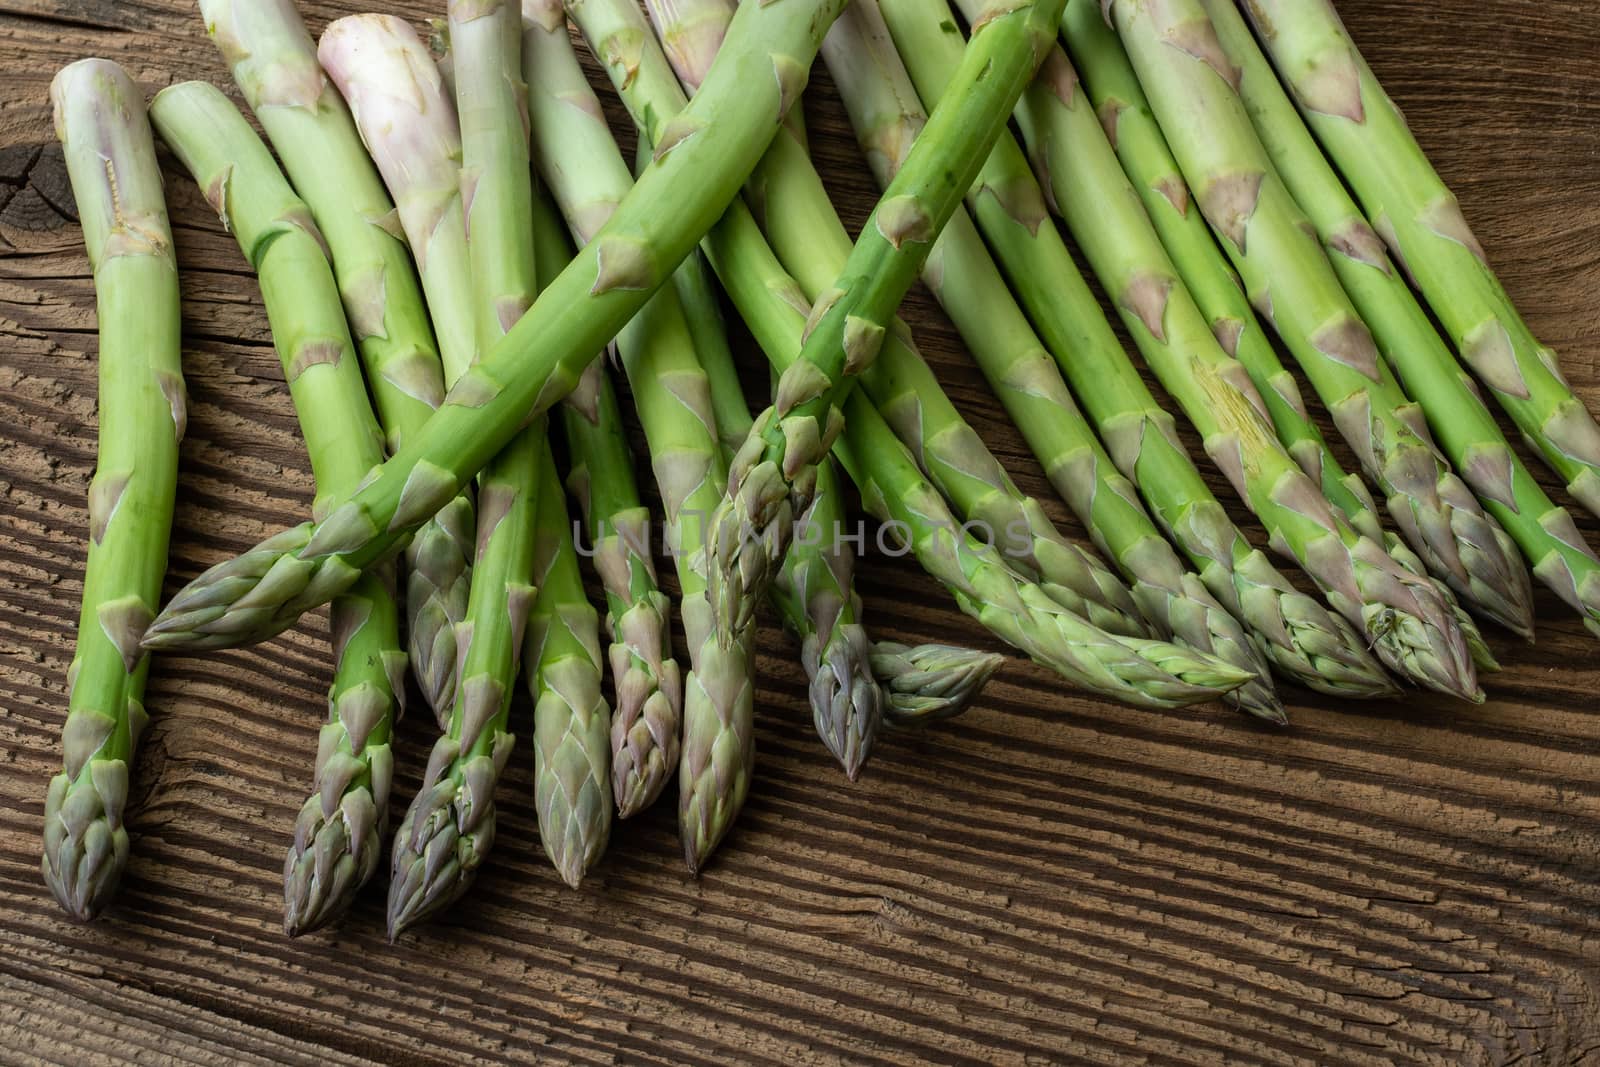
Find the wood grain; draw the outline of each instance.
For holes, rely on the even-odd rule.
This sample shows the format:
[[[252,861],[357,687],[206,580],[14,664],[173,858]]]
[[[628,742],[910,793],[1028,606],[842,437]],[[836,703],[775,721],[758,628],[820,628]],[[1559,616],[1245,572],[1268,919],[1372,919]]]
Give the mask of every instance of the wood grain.
[[[294,811],[307,787],[328,669],[322,619],[254,649],[160,662],[146,703],[154,714],[130,802],[133,855],[120,903],[96,926],[67,922],[41,885],[37,863],[44,782],[59,767],[65,679],[81,577],[95,418],[94,297],[45,100],[52,71],[87,53],[117,58],[150,91],[178,78],[228,79],[189,3],[176,0],[0,0],[0,428],[0,1063],[454,1063],[466,1059],[639,1064],[985,1063],[1600,1064],[1600,673],[1594,640],[1546,595],[1537,646],[1498,645],[1508,666],[1475,709],[1418,697],[1387,705],[1347,706],[1291,692],[1294,728],[1271,732],[1213,706],[1165,716],[1079,699],[1038,668],[1013,660],[968,717],[924,736],[888,736],[859,786],[844,781],[812,736],[794,649],[770,622],[760,633],[760,769],[746,814],[710,871],[696,882],[682,873],[668,804],[617,830],[609,856],[581,891],[565,890],[538,850],[526,751],[502,788],[502,839],[470,898],[446,920],[386,947],[376,886],[337,931],[289,943],[279,931],[281,861]],[[1521,306],[1592,407],[1600,402],[1600,31],[1591,0],[1340,0],[1341,11],[1465,207]],[[172,555],[173,584],[308,511],[311,479],[248,269],[185,175],[168,160],[168,191],[181,264],[191,412]],[[940,591],[904,560],[871,559],[862,569],[870,619],[881,637],[985,641]],[[943,320],[919,292],[905,310],[954,395],[1030,492],[1049,488]],[[828,183],[852,226],[870,209],[872,187],[824,76],[807,113]],[[432,726],[415,714],[398,733],[399,797],[416,789]],[[438,7],[409,0],[386,5],[419,21]],[[306,3],[314,28],[350,7]]]

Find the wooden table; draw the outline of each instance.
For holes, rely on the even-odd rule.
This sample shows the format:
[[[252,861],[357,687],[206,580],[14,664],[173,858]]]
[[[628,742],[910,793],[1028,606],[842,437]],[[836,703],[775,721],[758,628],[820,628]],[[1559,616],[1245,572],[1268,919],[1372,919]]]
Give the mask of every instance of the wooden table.
[[[860,784],[847,783],[813,738],[794,648],[770,619],[760,633],[760,767],[743,820],[703,878],[683,873],[668,803],[616,829],[609,856],[579,891],[566,890],[538,850],[525,746],[502,789],[501,840],[471,896],[444,920],[386,946],[377,885],[335,931],[290,942],[280,933],[280,865],[293,814],[308,786],[329,658],[321,619],[255,649],[159,662],[146,701],[153,714],[130,803],[133,855],[119,903],[94,926],[67,921],[39,882],[38,855],[44,783],[59,767],[65,683],[84,562],[85,496],[95,449],[94,297],[45,96],[53,70],[86,54],[114,57],[148,90],[191,76],[231,84],[192,7],[181,0],[0,0],[0,332],[0,1062],[459,1062],[464,1057],[599,1063],[1140,1062],[1600,1064],[1600,728],[1597,644],[1552,596],[1541,594],[1538,645],[1496,639],[1507,665],[1481,708],[1418,697],[1381,705],[1341,705],[1292,692],[1293,729],[1261,729],[1216,705],[1178,714],[1144,713],[1073,696],[1043,670],[1013,659],[966,718],[925,734],[887,736]],[[1579,392],[1600,409],[1600,28],[1592,0],[1341,0],[1352,29],[1465,207],[1537,332],[1557,347]],[[183,277],[186,369],[192,399],[169,586],[308,512],[311,481],[250,271],[188,178],[168,159],[168,191]],[[870,618],[880,637],[984,641],[941,591],[905,560],[869,560],[862,569]],[[1049,498],[1048,486],[929,301],[915,293],[906,311],[957,398],[1030,491]],[[808,106],[817,151],[849,222],[858,226],[874,195],[825,75]],[[433,726],[414,713],[398,734],[399,796],[415,791]],[[314,29],[351,6],[306,3]],[[420,20],[442,7],[410,0],[390,6]]]

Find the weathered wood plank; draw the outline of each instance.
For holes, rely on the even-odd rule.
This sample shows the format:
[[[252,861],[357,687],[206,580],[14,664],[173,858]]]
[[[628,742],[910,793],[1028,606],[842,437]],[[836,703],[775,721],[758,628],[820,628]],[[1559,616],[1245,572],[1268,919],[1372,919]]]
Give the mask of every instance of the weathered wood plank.
[[[121,902],[96,926],[67,923],[41,886],[36,865],[44,783],[57,766],[94,452],[94,297],[49,123],[45,92],[54,69],[87,53],[114,57],[150,90],[184,77],[228,81],[189,4],[171,0],[0,0],[0,334],[0,1048],[0,1062],[459,1062],[464,1057],[586,1063],[938,1063],[1581,1064],[1600,1060],[1600,664],[1592,637],[1545,595],[1538,646],[1499,645],[1508,666],[1477,709],[1422,698],[1359,708],[1295,693],[1291,731],[1266,731],[1213,706],[1171,716],[1116,708],[1064,692],[1044,670],[1014,662],[969,717],[927,735],[888,737],[860,785],[845,783],[812,737],[794,650],[773,624],[760,632],[760,769],[747,813],[710,872],[696,882],[682,873],[668,807],[619,827],[608,859],[580,892],[565,890],[538,851],[527,753],[515,757],[504,790],[501,841],[466,906],[394,947],[381,942],[382,893],[374,887],[336,932],[288,943],[279,932],[281,851],[308,777],[328,668],[322,618],[254,649],[160,663],[147,701],[154,715],[130,800],[133,855]],[[1584,0],[1440,0],[1428,5],[1342,0],[1340,9],[1463,203],[1524,311],[1592,406],[1600,399],[1600,28]],[[306,512],[311,482],[252,278],[185,175],[168,163],[168,191],[181,261],[191,414],[173,548],[174,583]],[[870,559],[861,574],[871,620],[880,636],[985,642],[938,588],[905,560]],[[905,311],[957,400],[1029,490],[1049,499],[1049,487],[934,306],[919,292]],[[864,220],[874,193],[824,75],[807,113],[823,173],[850,223]],[[399,796],[416,789],[432,726],[415,715],[398,732]],[[314,28],[353,7],[323,1],[305,6]],[[421,20],[438,6],[407,0],[389,8]]]

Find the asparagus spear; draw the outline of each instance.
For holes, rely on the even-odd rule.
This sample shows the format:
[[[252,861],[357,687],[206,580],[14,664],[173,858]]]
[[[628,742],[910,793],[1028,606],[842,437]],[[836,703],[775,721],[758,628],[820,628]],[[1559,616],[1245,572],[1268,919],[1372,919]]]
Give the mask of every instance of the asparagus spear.
[[[702,548],[705,522],[725,488],[724,469],[714,462],[715,424],[702,409],[706,394],[681,311],[672,292],[659,293],[616,339],[650,446],[670,526],[680,583],[691,668],[684,689],[681,749],[675,732],[664,734],[653,759],[662,775],[678,766],[680,831],[688,866],[695,871],[718,842],[745,799],[754,756],[753,661],[748,641],[723,651],[711,633]],[[579,242],[586,243],[603,227],[632,185],[632,177],[611,136],[575,53],[560,4],[526,1],[524,35],[532,131],[540,170]]]
[[[175,596],[144,636],[147,648],[231,647],[287,629],[301,613],[346,589],[361,570],[389,554],[461,489],[529,420],[573,388],[581,371],[625,321],[631,317],[727,207],[804,80],[810,58],[843,0],[789,0],[783,4],[741,5],[719,59],[697,99],[657,141],[659,152],[605,229],[551,285],[519,323],[458,381],[433,417],[361,489],[342,497],[323,522],[285,530],[242,556],[212,568]]]
[[[472,363],[477,346],[464,218],[460,194],[461,137],[456,112],[428,56],[407,23],[387,16],[373,15],[340,19],[326,27],[316,55],[337,89],[328,89],[360,140],[382,180],[396,205],[387,224],[412,248],[426,297],[426,310],[438,339],[444,386],[452,386]],[[474,509],[448,522],[453,530],[465,520],[474,536],[452,554],[424,568],[424,574],[452,575],[457,557],[466,567],[451,587],[452,599],[441,613],[413,622],[412,646],[428,658],[416,674],[442,731],[448,731],[458,697],[458,669],[465,651],[458,643],[470,609],[471,570],[478,518]]]
[[[1426,574],[1422,561],[1400,538],[1384,529],[1370,493],[1358,474],[1345,471],[1306,408],[1294,377],[1285,369],[1202,216],[1190,208],[1190,194],[1114,31],[1106,24],[1098,5],[1069,3],[1062,29],[1087,93],[1128,176],[1141,197],[1149,219],[1217,339],[1247,370],[1285,447],[1356,529],[1383,546],[1394,561],[1414,574]],[[1480,672],[1499,668],[1475,621],[1467,614],[1447,585],[1436,582],[1467,642]]]
[[[1429,398],[1424,410],[1436,439],[1487,508],[1519,544],[1536,574],[1582,615],[1588,628],[1600,635],[1600,563],[1567,512],[1549,499],[1503,437],[1492,417],[1400,275],[1383,251],[1383,245],[1323,156],[1235,7],[1209,1],[1206,6],[1229,58],[1241,70],[1240,93],[1269,154],[1290,191],[1306,209],[1345,288],[1372,328],[1388,360],[1411,393]]]
[[[1245,7],[1280,74],[1292,89],[1306,120],[1355,192],[1398,263],[1416,281],[1462,357],[1585,508],[1600,515],[1600,427],[1561,374],[1555,352],[1540,343],[1520,315],[1463,216],[1457,200],[1432,167],[1394,102],[1384,91],[1327,0],[1248,0]]]
[[[165,89],[151,101],[151,118],[157,130],[197,181],[258,274],[272,332],[310,456],[318,490],[314,513],[325,514],[330,500],[349,490],[382,461],[382,435],[370,406],[330,263],[309,211],[277,169],[268,150],[225,96],[209,83],[186,82]],[[335,661],[328,719],[319,739],[314,790],[301,809],[285,866],[285,929],[291,936],[320,927],[343,912],[378,865],[392,773],[390,735],[403,693],[404,656],[387,568],[372,570],[332,603],[331,618]]]
[[[1292,586],[1237,530],[1178,444],[1171,418],[1160,410],[1127,360],[1052,227],[1018,223],[1016,203],[979,191],[973,198],[1000,250],[1012,258],[1037,257],[1032,267],[1044,273],[1017,286],[1029,299],[1035,321],[1049,326],[1055,358],[1072,376],[1107,440],[1128,444],[1112,451],[1123,473],[1136,481],[1176,542],[1186,550],[1213,591],[1252,627],[1256,640],[1285,675],[1313,687],[1344,694],[1373,696],[1392,687],[1354,632]],[[1124,498],[1083,500],[1080,471],[1086,466],[1117,470],[1078,417],[1075,436],[1065,437],[1057,409],[1071,404],[1070,395],[1011,296],[969,218],[963,215],[946,231],[936,291],[965,327],[981,365],[1020,426],[1027,431],[1069,500],[1078,500],[1089,522],[1112,542],[1125,567],[1163,576],[1170,616],[1182,620],[1206,647],[1239,648],[1220,607],[1201,616],[1186,594],[1200,586],[1168,552],[1153,553],[1148,546],[1164,544],[1147,520],[1134,527],[1115,506]],[[862,6],[846,37],[837,24],[824,50],[880,174],[893,166],[892,146],[908,137],[922,111],[874,7]],[[927,7],[887,6],[931,93],[940,91],[955,44],[940,27],[949,22]],[[1043,210],[1043,202],[1014,142],[1004,138],[985,170],[979,190],[1006,189]],[[1270,689],[1243,694],[1245,708],[1274,719],[1282,714]],[[1033,353],[1034,366],[1018,362],[1019,353]]]
[[[600,692],[604,661],[599,648],[599,617],[585,594],[559,476],[548,448],[543,453],[536,528],[536,579],[538,584],[525,655],[529,691],[534,698],[535,797],[540,833],[547,855],[567,884],[575,889],[607,847],[612,813],[610,778],[610,712]]]
[[[866,716],[843,711],[833,694],[847,691],[843,669],[823,670],[833,656],[820,653],[837,642],[849,641],[852,664],[859,655],[853,635],[835,631],[859,627],[860,602],[853,585],[854,557],[842,539],[825,536],[842,522],[840,492],[828,483],[839,478],[834,460],[819,468],[819,493],[807,520],[819,532],[795,538],[775,586],[775,601],[787,624],[809,650],[803,657],[812,688],[812,704],[819,732],[837,759],[843,752],[865,751],[854,740],[869,721]],[[866,657],[879,696],[872,706],[858,685],[847,686],[863,707],[875,706],[882,721],[900,727],[922,726],[957,716],[969,706],[1003,662],[1002,655],[937,644],[910,646],[884,640],[869,644]],[[701,319],[702,327],[692,331],[709,383],[718,425],[733,428],[722,433],[729,451],[742,441],[752,421],[717,314],[701,260],[681,266],[680,271],[697,271],[700,276],[685,278],[679,290],[689,292],[684,305],[700,304],[709,314],[688,314],[689,322]],[[829,578],[843,573],[850,577],[834,586]],[[818,515],[818,505],[839,513]],[[827,691],[827,701],[818,696],[819,689]]]
[[[801,521],[801,528],[785,555],[771,591],[785,618],[803,617],[800,626],[791,626],[801,642],[801,660],[809,682],[809,697],[818,736],[854,782],[872,749],[882,717],[882,692],[871,669],[869,638],[859,620],[863,607],[854,590],[854,553],[839,542],[845,520],[839,470],[830,457],[819,464],[813,501]]]
[[[51,780],[45,802],[42,876],[62,907],[79,921],[95,918],[113,896],[130,853],[123,817],[134,750],[147,719],[142,702],[149,660],[139,649],[140,631],[153,615],[166,565],[180,441],[186,424],[186,398],[181,369],[179,286],[159,171],[141,94],[121,68],[106,60],[85,59],[60,70],[50,85],[56,135],[62,143],[89,259],[94,272],[99,330],[100,426],[97,468],[89,490],[90,539],[76,651],[68,672],[69,707],[63,731],[63,771]]]
[[[1531,627],[1531,598],[1526,570],[1504,530],[1489,517],[1433,445],[1419,408],[1403,392],[1319,247],[1306,241],[1310,224],[1282,183],[1255,134],[1236,94],[1237,71],[1227,59],[1198,0],[1181,0],[1154,12],[1119,3],[1111,8],[1134,66],[1200,206],[1240,272],[1253,301],[1289,346],[1368,474],[1387,497],[1390,510],[1434,572],[1444,576],[1468,603],[1520,633]]]
[[[439,354],[410,258],[392,224],[393,206],[343,103],[318,66],[315,48],[292,0],[263,0],[243,5],[234,0],[202,0],[200,10],[238,85],[272,143],[290,180],[309,206],[331,254],[337,280],[381,426],[392,452],[419,430],[444,396]],[[419,528],[406,553],[406,618],[411,667],[430,706],[447,715],[453,689],[456,654],[454,633],[466,610],[475,519],[471,495],[464,492]]]
[[[494,840],[496,812],[493,793],[514,742],[508,728],[509,708],[519,668],[525,626],[533,597],[534,538],[532,528],[544,441],[544,419],[537,419],[485,467],[479,483],[479,524],[466,620],[458,627],[458,680],[444,733],[435,743],[422,789],[414,798],[393,844],[387,920],[390,938],[457,899],[468,888]],[[473,325],[475,349],[488,349],[533,301],[538,285],[528,143],[523,123],[519,14],[502,3],[457,0],[449,6],[449,27],[456,61],[460,151],[470,300],[465,307],[434,307],[436,319],[465,319]],[[357,78],[341,70],[342,84],[361,84],[360,99],[370,99],[381,87],[364,81],[383,77],[383,67],[373,64]],[[428,107],[443,140],[447,132],[445,100]],[[415,170],[424,171],[428,156],[418,158]],[[451,227],[443,221],[434,228],[436,236]]]

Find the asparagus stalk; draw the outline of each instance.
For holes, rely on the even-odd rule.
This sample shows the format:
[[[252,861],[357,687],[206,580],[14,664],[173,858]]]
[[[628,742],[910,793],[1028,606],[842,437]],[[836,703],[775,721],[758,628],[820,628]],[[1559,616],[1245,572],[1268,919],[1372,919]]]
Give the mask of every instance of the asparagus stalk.
[[[1062,31],[1101,123],[1177,271],[1225,350],[1243,364],[1263,401],[1281,441],[1308,474],[1321,485],[1325,497],[1361,532],[1383,546],[1394,561],[1415,575],[1427,573],[1422,561],[1400,538],[1384,529],[1371,495],[1360,476],[1344,469],[1306,408],[1294,376],[1284,368],[1200,212],[1190,210],[1190,194],[1114,31],[1106,23],[1098,5],[1069,3]],[[1499,668],[1481,632],[1446,584],[1434,583],[1449,605],[1480,672]]]
[[[151,101],[151,118],[160,134],[192,174],[258,274],[272,332],[310,456],[318,493],[313,513],[326,514],[328,502],[357,485],[383,459],[382,435],[370,406],[331,266],[309,211],[277,169],[268,150],[225,96],[209,83],[186,82],[165,89]],[[335,661],[327,722],[320,736],[313,791],[300,811],[285,867],[285,929],[291,936],[317,928],[342,913],[378,865],[392,774],[390,735],[403,693],[404,659],[388,572],[377,568],[332,602],[331,621]]]
[[[771,591],[784,618],[802,620],[791,628],[800,639],[802,664],[808,678],[810,703],[817,734],[851,780],[856,780],[873,747],[882,717],[883,693],[871,669],[871,644],[861,622],[862,604],[854,589],[854,552],[840,542],[845,519],[839,470],[830,456],[818,465],[816,490],[800,530],[787,551]]]
[[[850,401],[852,417],[882,428],[863,438],[863,464],[850,472],[858,485],[887,485],[893,490],[886,501],[869,498],[905,532],[924,567],[951,587],[962,607],[1007,640],[1086,688],[1145,706],[1171,707],[1235,688],[1250,676],[1214,658],[1164,643],[1108,635],[1061,608],[1033,583],[1018,579],[994,547],[964,534],[961,526],[869,403]],[[778,372],[796,363],[806,322],[804,297],[763,240],[751,216],[736,204],[707,235],[704,246],[714,269]],[[603,57],[635,120],[646,128],[667,118],[656,106],[676,89],[639,89],[646,83],[672,79],[658,52],[623,17],[632,8],[588,0],[572,12],[594,48]]]
[[[1077,414],[1065,385],[1011,296],[969,217],[960,216],[945,235],[936,292],[966,329],[981,366],[1063,490],[1112,545],[1128,570],[1159,575],[1169,614],[1199,646],[1258,653],[1236,637],[1238,623],[1209,597],[1195,603],[1190,596],[1205,583],[1251,627],[1256,642],[1286,676],[1327,692],[1366,696],[1389,692],[1392,686],[1352,630],[1290,584],[1234,526],[1176,440],[1175,426],[1143,386],[1052,228],[1017,222],[1018,202],[980,191],[972,197],[998,249],[1011,258],[1037,257],[1032,267],[1045,273],[1019,284],[1038,322],[1048,326],[1056,359],[1072,376],[1108,441],[1125,443],[1108,457],[1078,415],[1073,436],[1065,436],[1058,408]],[[824,49],[874,163],[882,173],[893,167],[892,145],[909,136],[922,111],[874,6],[862,6],[848,36],[835,29]],[[885,6],[931,93],[942,91],[948,60],[960,46],[945,37],[940,9]],[[1188,576],[1140,510],[1118,505],[1125,497],[1084,499],[1081,470],[1091,465],[1134,478],[1170,534],[1198,566],[1202,580]],[[1011,191],[1043,212],[1043,201],[1014,142],[1003,138],[976,188]],[[1281,720],[1282,710],[1268,687],[1239,696],[1246,710]],[[1018,362],[1018,353],[1030,354],[1032,365]]]
[[[181,372],[180,303],[175,258],[150,130],[140,93],[121,68],[108,61],[87,58],[58,72],[50,87],[56,134],[62,143],[95,282],[99,329],[100,433],[96,471],[88,493],[90,536],[76,651],[68,672],[69,707],[63,730],[63,771],[51,780],[45,801],[42,876],[64,910],[79,920],[94,919],[113,897],[127,861],[130,841],[123,820],[133,755],[147,718],[142,702],[149,660],[138,648],[142,629],[153,615],[166,565],[180,441],[186,424],[186,396]]]
[[[433,417],[360,489],[342,497],[324,521],[285,530],[239,558],[215,566],[174,597],[145,635],[146,647],[171,649],[233,646],[272,635],[352,584],[362,569],[389,555],[456,494],[528,421],[573,388],[583,368],[663,281],[729,204],[805,79],[810,58],[843,0],[791,0],[781,4],[740,6],[726,43],[698,98],[657,141],[659,152],[603,232],[573,260],[517,325],[459,380]]]
[[[407,23],[387,16],[373,15],[339,19],[326,28],[318,51],[330,77],[349,103],[353,123],[394,199],[400,230],[416,256],[429,313],[440,343],[445,384],[454,384],[472,363],[477,347],[472,281],[460,193],[461,135],[455,109],[423,47]],[[413,633],[413,642],[426,645],[429,664],[418,674],[441,731],[448,734],[459,697],[459,668],[466,650],[459,642],[470,613],[471,574],[467,571],[463,605],[450,611],[453,621],[443,629]],[[474,561],[473,547],[461,552],[463,561]],[[532,460],[524,448],[523,467]]]
[[[710,401],[681,309],[672,290],[663,290],[620,332],[616,343],[643,423],[665,507],[679,579],[691,667],[684,688],[681,749],[674,729],[656,746],[662,774],[676,764],[680,777],[680,835],[688,868],[697,871],[730,826],[746,795],[754,761],[753,662],[749,640],[722,649],[711,631],[711,607],[706,592],[703,545],[706,520],[725,490],[725,467],[717,458],[716,423],[705,406]],[[632,177],[611,136],[574,51],[560,4],[528,2],[523,5],[531,124],[540,170],[579,241],[586,244],[606,223],[632,185]]]
[[[318,66],[315,47],[292,0],[263,0],[245,5],[234,0],[201,0],[200,9],[207,26],[299,194],[306,200],[331,254],[336,278],[389,451],[397,450],[427,420],[444,396],[440,358],[411,260],[393,224],[394,207],[361,141],[344,103]],[[406,618],[411,667],[430,706],[447,715],[457,659],[453,635],[466,610],[475,519],[471,495],[464,492],[419,528],[406,553]]]
[[[1526,570],[1506,532],[1490,518],[1433,445],[1419,408],[1404,393],[1320,248],[1306,243],[1310,224],[1281,181],[1256,136],[1236,92],[1237,71],[1227,59],[1198,0],[1182,0],[1153,13],[1118,3],[1111,8],[1130,57],[1199,205],[1243,277],[1248,293],[1294,354],[1368,474],[1386,496],[1392,514],[1435,573],[1444,575],[1466,602],[1520,633],[1531,628],[1531,598]]]
[[[548,449],[543,452],[536,528],[536,578],[538,586],[525,655],[529,692],[534,697],[535,799],[541,838],[548,857],[569,886],[575,888],[604,852],[609,838],[612,810],[610,778],[610,712],[600,692],[603,663],[599,645],[599,617],[585,593],[559,475]]]
[[[1585,508],[1600,515],[1600,427],[1560,373],[1556,353],[1539,342],[1520,315],[1463,216],[1458,201],[1433,168],[1398,109],[1366,63],[1327,0],[1248,0],[1244,7],[1311,127],[1354,191],[1400,266],[1417,282],[1460,355]]]
[[[1429,398],[1424,410],[1437,441],[1488,510],[1517,542],[1537,575],[1580,614],[1590,629],[1600,635],[1600,563],[1565,510],[1551,501],[1517,457],[1407,285],[1383,251],[1383,245],[1320,150],[1235,7],[1213,1],[1205,4],[1230,60],[1241,70],[1240,93],[1266,148],[1291,194],[1304,206],[1345,289],[1371,326],[1387,359],[1411,394]]]
[[[665,787],[679,751],[683,683],[671,651],[670,602],[658,586],[652,557],[651,513],[640,502],[634,480],[632,459],[623,431],[615,394],[609,378],[596,363],[588,372],[596,377],[595,404],[587,411],[572,403],[564,406],[564,421],[572,464],[568,480],[581,506],[593,545],[594,559],[606,593],[611,644],[608,655],[617,699],[611,726],[612,787],[619,815],[625,818],[647,808]]]
[[[413,800],[393,845],[387,921],[390,939],[455,900],[468,888],[494,840],[496,812],[493,793],[514,742],[508,728],[509,708],[519,668],[525,625],[533,598],[534,512],[545,435],[541,418],[517,436],[481,473],[475,562],[466,617],[456,633],[460,653],[456,691],[444,733],[435,744],[422,789]],[[488,350],[532,302],[539,284],[532,230],[533,208],[520,58],[520,29],[517,11],[502,4],[458,0],[449,7],[449,27],[457,69],[464,217],[471,300],[465,308],[435,308],[436,317],[465,318],[473,324],[475,349]],[[439,104],[426,110],[437,116],[446,110]],[[368,99],[376,87],[368,85],[360,95]]]

